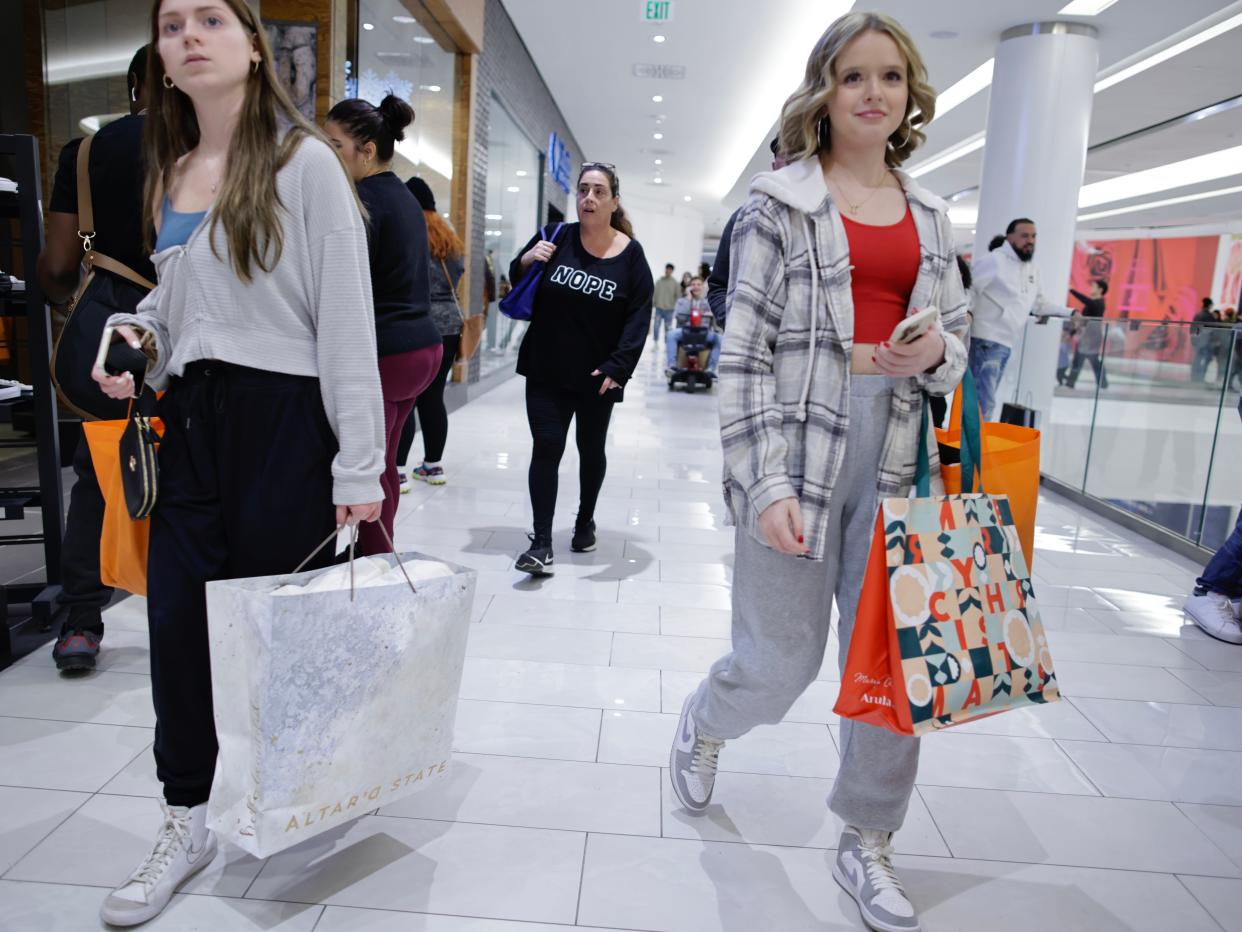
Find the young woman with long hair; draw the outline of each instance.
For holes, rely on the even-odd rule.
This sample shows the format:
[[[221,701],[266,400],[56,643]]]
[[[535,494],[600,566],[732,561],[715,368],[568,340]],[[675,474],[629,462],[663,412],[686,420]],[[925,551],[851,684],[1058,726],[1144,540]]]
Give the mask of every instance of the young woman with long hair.
[[[434,194],[424,180],[416,176],[409,179],[405,184],[423,209],[427,227],[430,259],[431,317],[442,339],[443,355],[439,370],[426,390],[419,394],[415,407],[404,425],[397,456],[398,464],[406,463],[414,438],[416,422],[422,425],[424,449],[423,462],[411,472],[413,477],[433,485],[444,485],[447,479],[442,460],[448,434],[448,416],[444,401],[444,389],[459,348],[464,320],[456,292],[464,271],[464,245],[450,224],[437,212]]]
[[[531,547],[518,558],[515,568],[539,577],[553,572],[552,527],[558,487],[558,471],[571,420],[576,420],[576,437],[580,463],[580,500],[571,546],[574,552],[589,552],[596,547],[594,511],[606,472],[605,444],[613,405],[623,399],[623,388],[638,363],[651,319],[654,282],[644,254],[621,207],[618,176],[613,165],[586,161],[581,167],[576,191],[578,222],[565,225],[552,242],[535,235],[511,262],[509,273],[515,286],[535,261],[547,263],[538,288],[531,323],[520,346],[517,371],[526,378],[526,409],[533,440],[529,485],[534,524]]]
[[[289,573],[338,527],[379,518],[384,449],[383,414],[363,217],[341,162],[321,134],[301,117],[281,88],[262,26],[244,0],[156,0],[152,5],[147,87],[145,222],[154,239],[158,286],[132,315],[113,316],[119,337],[138,348],[151,336],[157,356],[145,379],[166,392],[159,405],[165,429],[160,451],[158,501],[151,520],[148,607],[157,776],[163,784],[163,817],[152,851],[103,904],[100,916],[111,925],[133,926],[159,915],[179,885],[210,862],[217,848],[204,820],[217,757],[204,584],[209,580]],[[136,380],[95,370],[94,377],[111,398],[132,398]],[[330,549],[310,565],[323,566],[334,558]]]
[[[931,441],[919,431],[925,393],[944,395],[957,385],[966,366],[966,304],[946,204],[897,170],[920,143],[936,103],[922,60],[908,33],[887,15],[856,13],[838,19],[821,37],[808,60],[803,83],[783,106],[780,137],[787,167],[756,176],[733,233],[729,335],[721,360],[720,404],[726,497],[737,527],[732,612],[733,646],[684,704],[669,763],[674,792],[689,812],[702,813],[709,804],[722,745],[763,723],[777,723],[820,671],[835,597],[840,616],[840,664],[848,652],[879,497],[909,494],[919,445]],[[918,740],[842,719],[840,768],[828,805],[845,823],[833,872],[874,930],[917,930],[920,922],[891,864],[891,835],[902,825],[917,774]],[[889,345],[889,334],[911,310],[936,305],[940,324],[908,345]]]
[[[377,106],[359,98],[338,102],[328,113],[325,129],[349,171],[368,214],[367,230],[380,376],[384,399],[386,456],[382,481],[384,497],[380,523],[362,526],[359,540],[361,553],[368,555],[389,552],[400,492],[398,450],[401,433],[418,397],[432,382],[440,368],[443,351],[440,335],[431,317],[431,273],[428,260],[428,231],[420,205],[391,169],[396,143],[404,139],[404,130],[415,118],[411,106],[391,93]]]

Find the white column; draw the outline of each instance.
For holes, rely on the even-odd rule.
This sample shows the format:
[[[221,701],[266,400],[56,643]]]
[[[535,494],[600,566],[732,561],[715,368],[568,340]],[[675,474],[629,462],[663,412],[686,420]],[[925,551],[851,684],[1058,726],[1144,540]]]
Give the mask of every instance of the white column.
[[[1068,288],[1073,249],[1079,191],[1082,184],[1098,60],[1097,29],[1083,23],[1043,22],[1013,27],[1002,34],[997,50],[991,87],[974,254],[983,255],[992,236],[1003,233],[1011,219],[1027,216],[1036,222],[1038,237],[1034,261],[1038,267],[1044,294],[1053,302],[1063,303]],[[1005,401],[1013,399],[1045,413],[1050,410],[1061,326],[1054,320],[1044,327],[1028,323],[1024,355],[1019,340],[998,396]]]

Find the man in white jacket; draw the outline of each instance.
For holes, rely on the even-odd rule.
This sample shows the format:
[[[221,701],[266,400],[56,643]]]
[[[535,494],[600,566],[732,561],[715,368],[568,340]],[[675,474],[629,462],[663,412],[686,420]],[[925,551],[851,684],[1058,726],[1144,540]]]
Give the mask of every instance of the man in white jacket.
[[[969,363],[985,421],[993,415],[997,390],[1012,352],[1029,316],[1037,316],[1042,324],[1051,316],[1072,316],[1072,309],[1049,301],[1041,292],[1038,270],[1033,263],[1037,233],[1034,221],[1019,217],[1008,225],[1005,244],[973,260],[972,269],[974,296]]]

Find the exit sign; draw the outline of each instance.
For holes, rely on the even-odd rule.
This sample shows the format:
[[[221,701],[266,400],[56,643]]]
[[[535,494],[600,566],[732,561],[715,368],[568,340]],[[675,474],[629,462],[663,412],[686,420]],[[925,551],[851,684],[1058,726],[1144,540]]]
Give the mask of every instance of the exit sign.
[[[672,17],[672,0],[641,0],[641,20],[645,22],[661,23],[671,21]]]

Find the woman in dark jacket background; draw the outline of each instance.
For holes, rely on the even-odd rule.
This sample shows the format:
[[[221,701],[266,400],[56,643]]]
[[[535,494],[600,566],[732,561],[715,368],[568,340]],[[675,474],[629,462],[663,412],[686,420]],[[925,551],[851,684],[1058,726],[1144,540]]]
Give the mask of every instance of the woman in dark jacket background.
[[[565,225],[551,242],[536,234],[513,261],[508,272],[515,287],[536,260],[547,263],[537,290],[532,318],[519,352],[517,372],[526,377],[526,406],[533,442],[529,484],[534,524],[531,547],[517,559],[516,568],[536,576],[549,575],[553,564],[552,528],[558,485],[558,471],[571,420],[576,420],[576,438],[580,462],[580,502],[570,549],[577,553],[596,549],[594,511],[606,471],[605,443],[613,405],[623,399],[623,389],[639,360],[650,325],[654,284],[647,260],[622,209],[615,166],[587,161],[581,168],[576,191],[578,222]]]
[[[424,454],[423,463],[412,471],[412,477],[436,486],[445,484],[447,477],[441,462],[448,435],[448,417],[444,396],[447,379],[459,350],[463,325],[463,313],[456,295],[458,285],[464,273],[464,245],[452,227],[437,211],[433,192],[423,179],[413,176],[405,184],[422,208],[428,231],[430,294],[430,315],[442,338],[443,354],[439,369],[432,381],[419,396],[402,432],[397,457],[398,464],[406,464],[413,442],[417,423],[422,423]],[[408,481],[404,472],[401,476],[402,492],[408,490]]]
[[[359,530],[359,550],[364,556],[391,551],[384,534],[392,535],[400,488],[397,454],[401,432],[418,396],[432,381],[440,366],[443,349],[440,335],[431,318],[427,225],[420,205],[390,168],[396,143],[404,138],[404,129],[414,120],[414,111],[407,103],[390,93],[378,107],[363,99],[347,99],[333,106],[324,127],[355,182],[360,199],[368,212],[367,232],[380,374],[385,410],[386,462],[382,480],[384,499],[380,520],[383,530],[373,521]]]

